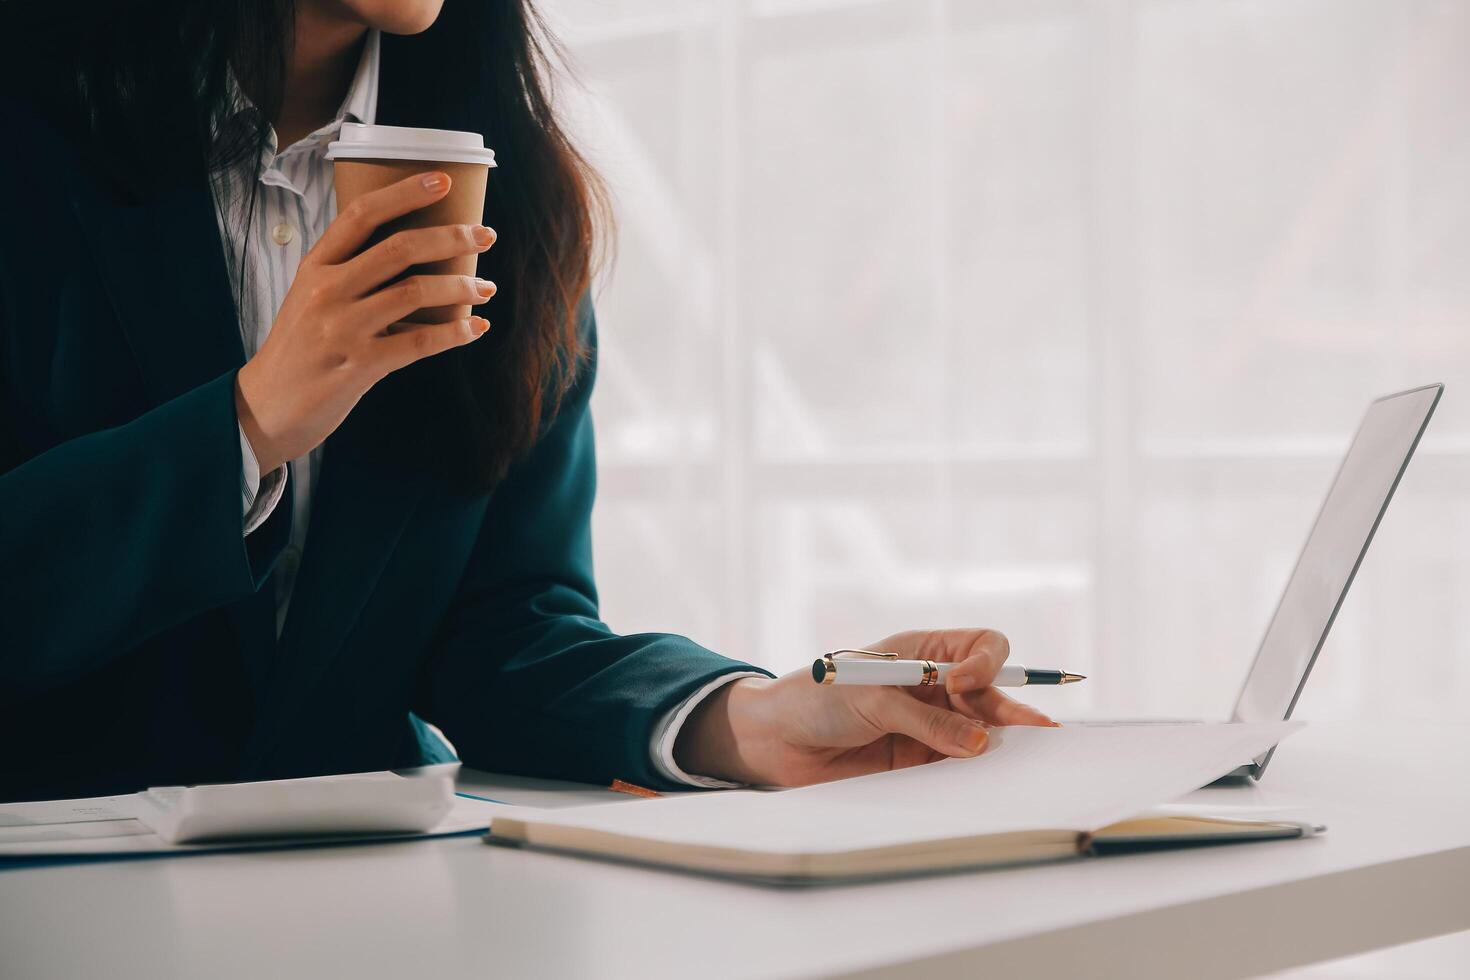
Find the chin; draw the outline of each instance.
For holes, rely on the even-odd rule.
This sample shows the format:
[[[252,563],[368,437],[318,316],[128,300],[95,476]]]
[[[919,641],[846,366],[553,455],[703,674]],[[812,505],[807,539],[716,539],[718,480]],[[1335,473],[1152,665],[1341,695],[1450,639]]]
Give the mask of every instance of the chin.
[[[344,0],[344,6],[349,7],[363,23],[386,33],[404,35],[417,34],[429,28],[439,16],[444,0]]]

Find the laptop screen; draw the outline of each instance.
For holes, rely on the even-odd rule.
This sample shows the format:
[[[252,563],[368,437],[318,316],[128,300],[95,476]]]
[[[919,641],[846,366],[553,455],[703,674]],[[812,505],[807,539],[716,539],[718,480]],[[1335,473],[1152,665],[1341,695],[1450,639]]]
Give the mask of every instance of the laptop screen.
[[[1370,407],[1342,463],[1268,627],[1235,708],[1233,718],[1243,722],[1272,721],[1288,717],[1392,495],[1442,392],[1442,385],[1432,385],[1377,399]],[[1263,769],[1272,753],[1268,752],[1255,761]]]

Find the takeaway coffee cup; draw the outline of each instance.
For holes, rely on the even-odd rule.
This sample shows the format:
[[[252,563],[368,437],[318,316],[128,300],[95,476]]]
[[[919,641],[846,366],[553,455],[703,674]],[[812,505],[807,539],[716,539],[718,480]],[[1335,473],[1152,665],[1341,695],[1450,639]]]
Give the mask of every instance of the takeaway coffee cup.
[[[481,135],[469,132],[344,123],[339,138],[328,145],[327,159],[333,161],[336,198],[339,213],[356,198],[410,176],[435,170],[447,173],[452,180],[450,192],[435,204],[412,212],[379,228],[374,243],[402,229],[455,224],[477,224],[482,221],[489,168],[496,166],[494,151],[485,147]],[[473,254],[412,267],[405,274],[442,274],[475,275],[477,255]],[[432,324],[469,316],[470,305],[423,308],[405,319]]]

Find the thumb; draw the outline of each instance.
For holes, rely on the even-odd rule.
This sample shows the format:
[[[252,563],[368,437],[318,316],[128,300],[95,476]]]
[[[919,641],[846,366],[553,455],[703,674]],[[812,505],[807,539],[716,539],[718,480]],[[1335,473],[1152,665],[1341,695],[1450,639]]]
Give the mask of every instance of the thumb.
[[[886,730],[907,736],[946,756],[959,757],[971,757],[980,754],[987,744],[988,734],[985,726],[959,713],[918,700],[897,689],[891,691],[893,697],[885,698],[882,707],[875,718]]]

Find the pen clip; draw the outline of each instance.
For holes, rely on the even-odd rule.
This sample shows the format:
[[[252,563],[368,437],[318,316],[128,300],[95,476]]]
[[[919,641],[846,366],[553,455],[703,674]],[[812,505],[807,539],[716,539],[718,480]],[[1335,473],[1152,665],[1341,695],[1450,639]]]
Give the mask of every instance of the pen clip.
[[[849,654],[855,656],[894,661],[899,660],[900,656],[896,653],[872,651],[870,650],[845,648],[832,651],[827,655],[831,659],[843,654]]]

